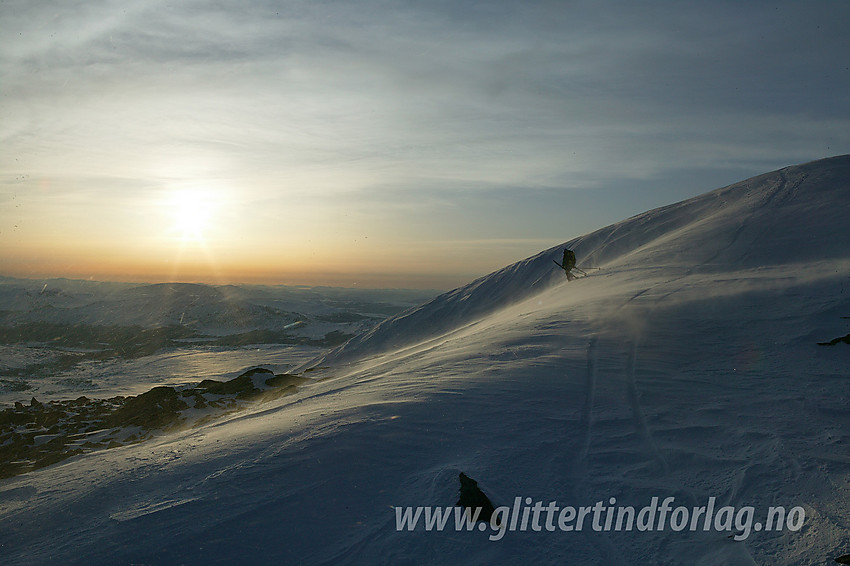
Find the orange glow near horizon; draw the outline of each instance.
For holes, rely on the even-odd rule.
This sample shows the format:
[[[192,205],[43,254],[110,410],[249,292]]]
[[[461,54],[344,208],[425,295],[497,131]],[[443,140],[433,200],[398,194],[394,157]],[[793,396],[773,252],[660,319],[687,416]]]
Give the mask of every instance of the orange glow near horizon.
[[[367,219],[362,211],[304,197],[267,201],[264,196],[232,189],[237,183],[216,182],[211,175],[206,181],[170,180],[147,192],[111,191],[92,195],[82,191],[62,199],[35,191],[23,194],[22,206],[15,210],[15,226],[0,235],[0,275],[29,278],[65,278],[136,282],[199,282],[211,284],[284,284],[341,286],[345,287],[451,289],[557,243],[538,240],[419,240],[409,214],[397,215],[409,223],[399,226],[400,219],[386,215],[378,222]]]
[[[194,242],[178,242],[165,254],[159,256],[151,250],[102,248],[98,249],[32,249],[20,250],[14,254],[7,253],[0,263],[0,275],[37,279],[63,277],[67,278],[148,283],[161,282],[191,282],[211,284],[320,285],[348,287],[447,289],[462,285],[499,265],[483,266],[480,273],[464,272],[461,265],[448,264],[438,258],[421,258],[417,263],[408,258],[382,254],[371,260],[361,257],[346,261],[333,261],[331,254],[294,261],[287,260],[283,249],[276,258],[274,253],[246,253],[235,250],[217,255],[210,248]],[[397,268],[391,272],[385,268],[387,260]]]

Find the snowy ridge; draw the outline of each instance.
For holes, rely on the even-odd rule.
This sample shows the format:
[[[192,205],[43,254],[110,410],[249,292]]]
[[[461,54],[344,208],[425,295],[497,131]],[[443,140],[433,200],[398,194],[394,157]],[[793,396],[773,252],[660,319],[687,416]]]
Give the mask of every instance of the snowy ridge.
[[[577,249],[591,262],[601,264],[641,263],[649,266],[679,264],[697,269],[740,268],[759,267],[846,257],[848,228],[843,220],[850,209],[850,156],[840,156],[782,169],[751,178],[679,203],[650,211],[595,232],[580,240]]]
[[[565,284],[563,273],[552,264],[560,259],[564,247],[575,250],[580,266],[601,268],[607,271],[619,269],[679,267],[688,273],[806,263],[848,257],[850,205],[850,156],[840,156],[782,169],[748,179],[675,204],[649,211],[546,250],[532,257],[513,264],[387,320],[304,367],[349,363],[356,358],[410,345],[453,330],[498,310],[526,299],[553,286]]]
[[[556,273],[552,269],[553,250],[549,250],[478,279],[468,285],[444,294],[423,305],[409,310],[383,322],[371,330],[354,338],[338,349],[304,366],[311,367],[338,363],[349,358],[351,353],[376,353],[411,344],[451,330],[534,294],[555,284],[563,278],[563,272]]]

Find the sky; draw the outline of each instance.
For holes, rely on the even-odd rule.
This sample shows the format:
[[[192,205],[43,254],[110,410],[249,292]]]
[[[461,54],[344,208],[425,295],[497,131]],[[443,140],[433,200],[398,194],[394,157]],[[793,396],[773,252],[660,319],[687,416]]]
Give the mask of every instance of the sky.
[[[116,0],[94,2],[2,0],[0,8],[0,275],[142,281],[186,281],[447,289],[621,219],[781,167],[850,152],[850,1],[663,2],[549,1],[279,1],[275,2]]]

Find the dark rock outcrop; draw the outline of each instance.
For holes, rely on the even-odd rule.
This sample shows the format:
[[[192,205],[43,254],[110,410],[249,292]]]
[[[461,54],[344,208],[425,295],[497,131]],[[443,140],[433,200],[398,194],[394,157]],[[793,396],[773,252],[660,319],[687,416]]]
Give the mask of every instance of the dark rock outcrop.
[[[92,399],[82,396],[74,400],[41,402],[33,397],[28,406],[16,401],[13,407],[0,411],[0,479],[20,474],[56,463],[74,455],[144,441],[158,431],[170,431],[181,427],[200,426],[225,414],[245,408],[252,401],[270,400],[297,392],[297,386],[310,380],[293,374],[276,374],[265,368],[254,368],[229,381],[204,380],[194,387],[182,388],[159,386],[135,397],[120,396],[104,400]]]
[[[464,474],[462,471],[459,475],[460,485],[460,492],[458,501],[455,505],[469,509],[473,517],[476,508],[481,509],[477,520],[489,522],[495,510],[494,506],[487,496],[478,486],[477,481]]]

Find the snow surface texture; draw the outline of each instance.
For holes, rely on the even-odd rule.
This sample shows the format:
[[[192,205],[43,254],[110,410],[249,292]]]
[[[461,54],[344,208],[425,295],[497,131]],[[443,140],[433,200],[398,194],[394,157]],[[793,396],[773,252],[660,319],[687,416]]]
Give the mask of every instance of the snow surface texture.
[[[600,267],[590,277],[569,282],[551,260],[560,258],[563,246],[552,248],[384,322],[367,333],[303,366],[316,380],[292,395],[196,430],[84,456],[0,483],[0,560],[4,564],[214,564],[247,563],[316,564],[513,564],[531,560],[544,564],[827,564],[850,551],[850,347],[816,345],[847,333],[850,310],[850,155],[784,169],[629,219],[570,242],[582,266]],[[457,501],[459,472],[472,476],[496,506],[511,505],[515,497],[579,506],[615,498],[620,505],[646,506],[652,497],[676,497],[676,505],[696,506],[715,496],[719,505],[754,506],[757,515],[773,505],[804,507],[807,521],[799,532],[756,532],[737,542],[725,532],[546,532],[509,532],[499,541],[489,541],[490,532],[396,531],[394,506],[452,506]]]

